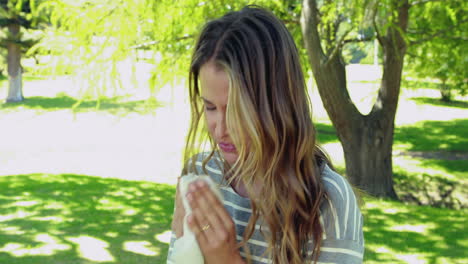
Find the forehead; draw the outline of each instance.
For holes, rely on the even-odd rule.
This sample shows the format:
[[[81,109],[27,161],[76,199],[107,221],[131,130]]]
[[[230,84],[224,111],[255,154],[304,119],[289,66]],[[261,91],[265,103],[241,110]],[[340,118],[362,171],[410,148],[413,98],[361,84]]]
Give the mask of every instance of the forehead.
[[[213,103],[218,104],[227,104],[227,100],[229,89],[229,79],[228,75],[225,70],[215,64],[216,63],[209,62],[201,67],[200,72],[200,80],[201,96],[205,99]]]

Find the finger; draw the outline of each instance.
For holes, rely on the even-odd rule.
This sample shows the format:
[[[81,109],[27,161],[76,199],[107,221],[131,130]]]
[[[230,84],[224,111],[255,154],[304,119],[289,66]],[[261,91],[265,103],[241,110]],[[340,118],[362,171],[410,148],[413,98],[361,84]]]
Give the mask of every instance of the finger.
[[[210,215],[215,214],[218,218],[213,220],[219,221],[221,226],[228,230],[231,227],[232,219],[231,217],[220,200],[205,182],[196,182],[201,191],[200,194],[201,197],[206,203],[200,205],[201,209],[206,215]],[[206,204],[208,206],[202,206]]]
[[[196,183],[195,186],[191,186],[192,191],[191,195],[192,203],[194,208],[193,215],[203,230],[203,224],[207,223],[211,226],[208,229],[204,230],[200,237],[202,241],[206,240],[207,244],[201,245],[202,248],[208,248],[225,243],[228,240],[234,235],[234,224],[229,214],[214,193],[210,190],[208,185]],[[226,216],[226,222],[223,221],[221,216]]]
[[[192,215],[195,219],[196,223],[198,223],[201,230],[203,234],[199,234],[205,237],[208,242],[211,239],[215,238],[217,233],[222,231],[224,227],[220,219],[216,214],[216,212],[211,209],[213,206],[209,204],[208,200],[204,198],[203,194],[206,190],[203,189],[196,186],[190,186],[191,191],[187,195],[187,199],[192,209]]]
[[[225,227],[224,223],[222,219],[222,215],[227,215],[229,218],[229,214],[228,214],[216,195],[212,191],[208,185],[204,182],[197,182],[197,191],[195,194],[197,203],[200,210],[202,214],[208,221],[213,227],[217,231],[225,231]]]
[[[202,228],[196,217],[194,216],[193,211],[187,218],[187,222],[190,229],[193,232],[198,243],[201,248],[204,248],[208,241],[206,237],[203,233]]]

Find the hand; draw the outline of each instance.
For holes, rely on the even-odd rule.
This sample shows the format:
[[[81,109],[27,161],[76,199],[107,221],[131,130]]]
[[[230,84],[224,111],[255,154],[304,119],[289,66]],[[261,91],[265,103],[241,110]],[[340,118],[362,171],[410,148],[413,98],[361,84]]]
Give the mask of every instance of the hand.
[[[243,263],[238,250],[237,245],[235,226],[233,221],[221,202],[211,190],[209,186],[203,181],[195,181],[189,185],[189,190],[187,194],[187,198],[192,209],[192,213],[188,218],[188,225],[195,235],[205,259],[205,263],[229,263],[225,261],[233,261],[231,263]]]
[[[176,194],[175,209],[172,222],[171,227],[174,232],[176,236],[176,238],[183,236],[183,223],[185,215],[185,210],[183,205],[182,198],[179,192],[179,182],[176,189]]]

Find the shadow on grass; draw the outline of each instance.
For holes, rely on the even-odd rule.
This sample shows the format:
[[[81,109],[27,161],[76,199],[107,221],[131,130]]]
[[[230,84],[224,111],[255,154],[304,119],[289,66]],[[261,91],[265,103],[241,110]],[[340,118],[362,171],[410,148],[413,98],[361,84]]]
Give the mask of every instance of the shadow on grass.
[[[165,263],[168,245],[158,240],[157,235],[167,232],[170,228],[175,190],[174,186],[145,182],[140,182],[65,174],[57,175],[37,174],[6,176],[0,177],[0,255],[0,263],[19,264],[46,263],[50,264],[93,263]]]
[[[458,210],[438,209],[429,207],[405,205],[396,202],[373,200],[366,200],[366,204],[363,210],[365,228],[366,250],[364,263],[462,263],[467,258],[467,244],[468,234],[466,230],[466,210]]]
[[[335,128],[331,124],[319,123],[314,123],[317,133],[317,137],[320,144],[324,144],[334,142],[339,142]]]
[[[426,205],[441,208],[459,209],[468,208],[467,202],[465,198],[468,194],[468,183],[466,180],[450,179],[446,178],[442,175],[437,175],[425,173],[410,173],[400,170],[395,170],[393,179],[395,184],[395,189],[400,200],[411,204],[420,205]]]
[[[122,97],[103,98],[99,100],[87,100],[83,101],[78,104],[79,100],[75,98],[65,95],[62,95],[54,97],[43,97],[39,96],[33,97],[27,97],[23,102],[13,103],[7,103],[0,105],[0,109],[9,109],[14,110],[22,107],[30,109],[49,110],[73,109],[78,112],[95,111],[103,111],[118,115],[133,112],[141,114],[145,114],[150,112],[163,105],[153,100],[123,101]]]
[[[403,87],[409,89],[440,89],[440,84],[436,82],[431,82],[416,80],[409,80],[403,79],[401,85]]]
[[[415,151],[439,151],[443,150],[448,151],[467,151],[468,149],[468,123],[468,119],[456,119],[448,121],[427,121],[419,122],[411,126],[395,127],[394,142],[396,144],[403,144],[406,150]]]
[[[440,106],[458,108],[468,108],[468,102],[462,101],[454,101],[448,102],[440,101],[442,100],[435,98],[419,97],[410,98],[418,103],[423,104],[429,104],[435,106]]]

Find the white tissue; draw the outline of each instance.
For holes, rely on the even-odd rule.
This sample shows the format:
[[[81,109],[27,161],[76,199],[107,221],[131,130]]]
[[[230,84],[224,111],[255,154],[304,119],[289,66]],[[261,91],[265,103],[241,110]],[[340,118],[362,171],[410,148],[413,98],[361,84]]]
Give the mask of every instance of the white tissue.
[[[186,196],[189,184],[196,180],[204,180],[209,186],[215,195],[223,202],[223,198],[217,185],[208,175],[197,175],[191,173],[181,177],[179,185],[179,194],[183,201],[183,205],[185,210],[185,215],[183,223],[183,236],[179,238],[174,242],[171,254],[167,261],[167,264],[184,264],[188,263],[195,264],[204,264],[204,259],[194,234],[193,233],[188,226],[187,218],[191,213],[191,209],[187,200]]]

